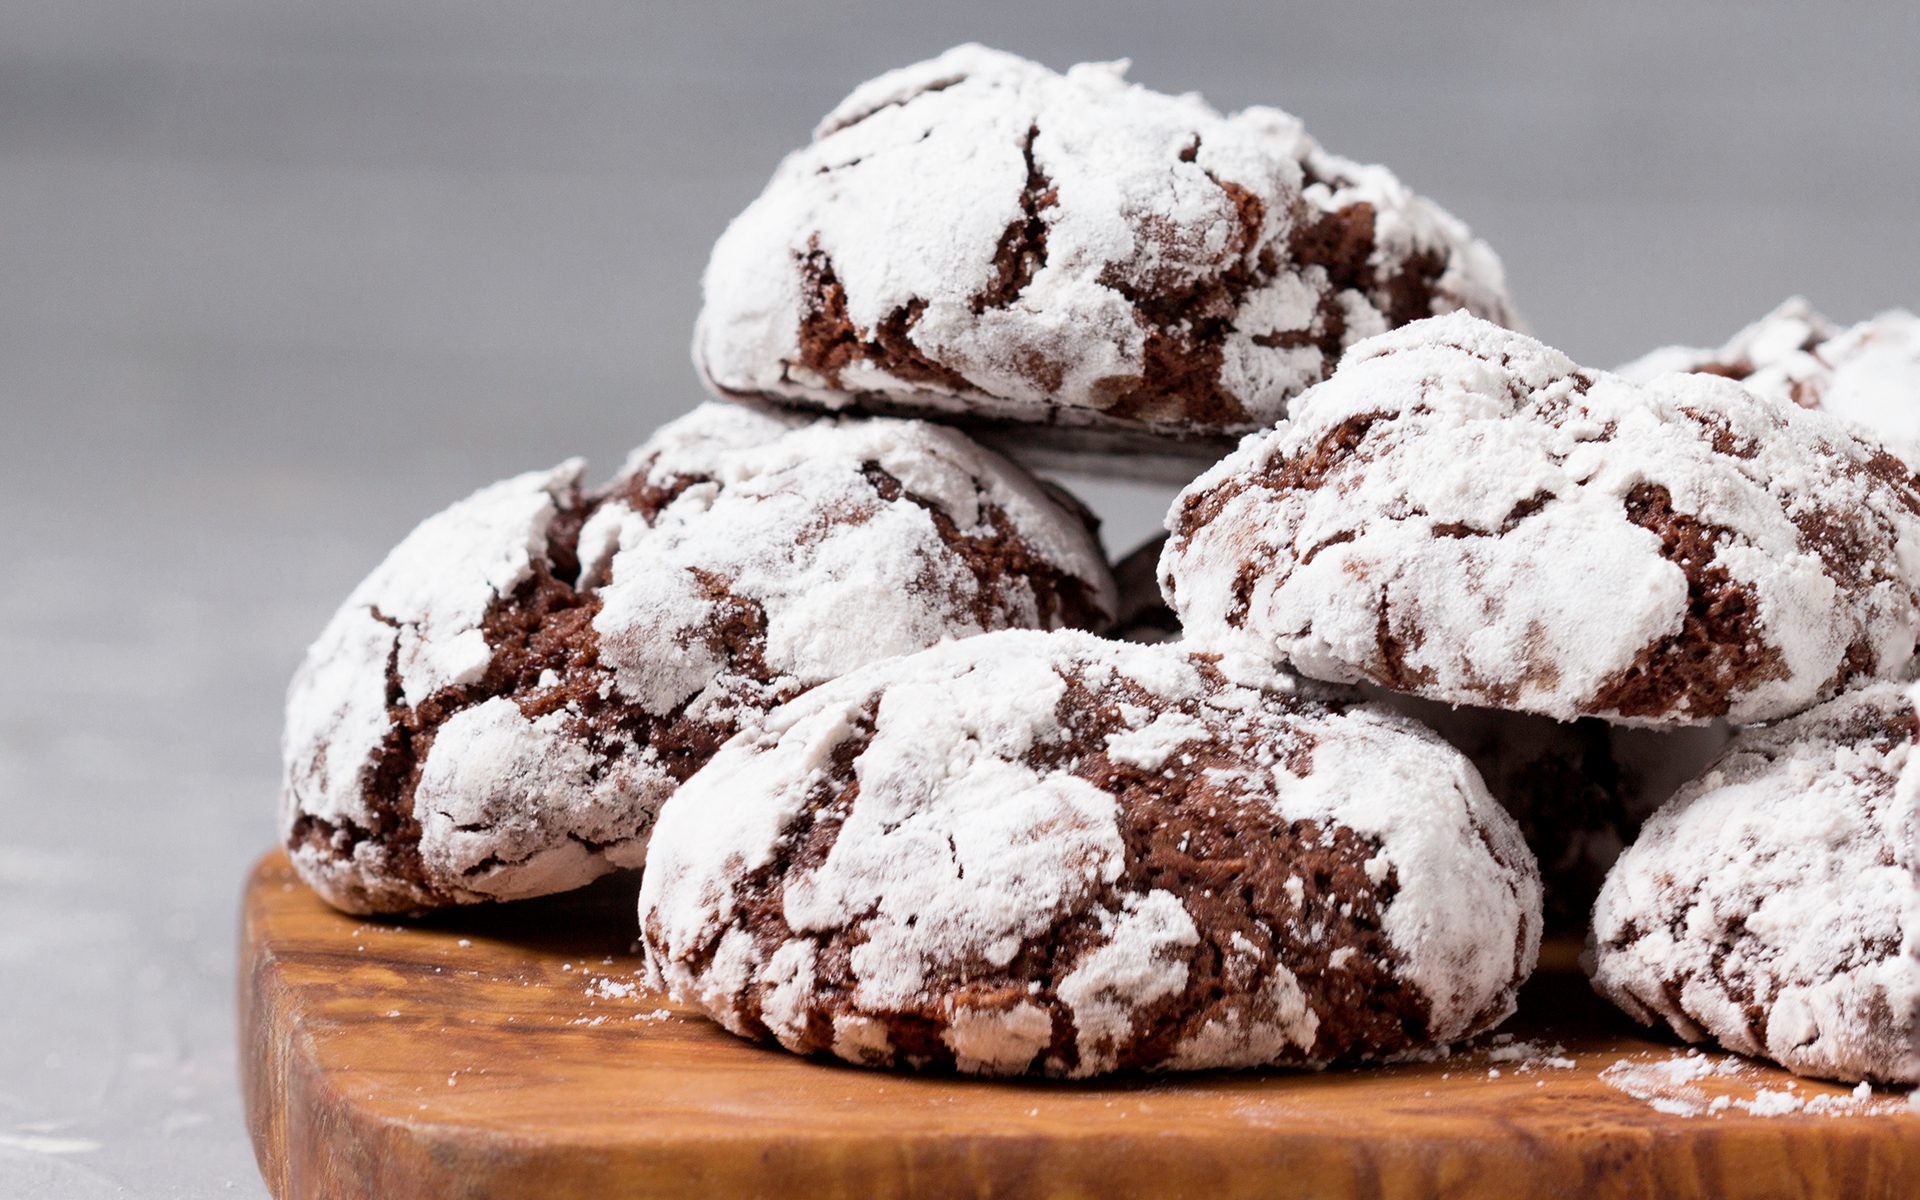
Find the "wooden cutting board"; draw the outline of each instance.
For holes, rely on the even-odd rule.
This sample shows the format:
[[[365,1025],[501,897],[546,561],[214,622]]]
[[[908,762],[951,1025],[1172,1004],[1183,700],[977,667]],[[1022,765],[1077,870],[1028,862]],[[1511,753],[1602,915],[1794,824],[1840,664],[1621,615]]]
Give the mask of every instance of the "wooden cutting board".
[[[250,1129],[266,1182],[278,1199],[448,1197],[1040,1197],[1275,1198],[1424,1197],[1887,1197],[1920,1195],[1920,1114],[1895,1090],[1865,1096],[1722,1055],[1699,1056],[1639,1029],[1591,994],[1565,946],[1550,947],[1501,1046],[1488,1039],[1435,1063],[1314,1073],[1260,1072],[1131,1077],[1094,1083],[1000,1082],[870,1071],[806,1060],[741,1040],[634,983],[634,877],[612,877],[578,894],[400,922],[347,917],[323,905],[275,851],[260,861],[247,884],[240,944],[239,1000],[243,1081]]]

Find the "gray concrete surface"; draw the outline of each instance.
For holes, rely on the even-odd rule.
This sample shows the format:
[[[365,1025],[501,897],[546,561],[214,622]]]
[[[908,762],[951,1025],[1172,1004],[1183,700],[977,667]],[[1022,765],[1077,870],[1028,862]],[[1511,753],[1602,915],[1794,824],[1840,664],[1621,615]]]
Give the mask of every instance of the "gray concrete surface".
[[[861,78],[972,38],[1051,62],[1132,56],[1135,79],[1162,90],[1202,89],[1220,107],[1270,102],[1298,113],[1330,149],[1390,165],[1493,242],[1538,333],[1584,362],[1607,366],[1665,341],[1717,341],[1794,290],[1844,321],[1919,301],[1920,9],[1909,3],[1335,4],[868,4],[506,3],[499,0],[14,0],[0,10],[0,647],[0,1197],[262,1195],[235,1095],[231,1003],[235,895],[246,866],[271,841],[280,693],[305,644],[346,591],[414,521],[488,480],[584,451],[605,472],[652,427],[698,398],[685,354],[706,247],[819,115]],[[1092,492],[1119,550],[1152,530],[1167,497],[1156,488],[1104,487]]]

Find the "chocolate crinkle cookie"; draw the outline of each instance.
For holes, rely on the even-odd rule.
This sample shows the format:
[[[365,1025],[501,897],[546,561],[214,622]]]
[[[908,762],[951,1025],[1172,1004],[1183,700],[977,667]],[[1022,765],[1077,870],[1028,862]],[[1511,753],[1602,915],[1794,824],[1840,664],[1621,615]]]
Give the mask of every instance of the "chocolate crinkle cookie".
[[[1191,646],[1277,656],[1309,676],[1336,681],[1368,679],[1386,688],[1452,703],[1643,724],[1751,723],[1795,713],[1855,682],[1904,677],[1912,669],[1920,620],[1920,482],[1902,461],[1850,424],[1708,375],[1663,375],[1644,385],[1580,367],[1539,342],[1460,313],[1394,330],[1353,348],[1334,377],[1299,399],[1288,422],[1253,438],[1187,488],[1175,504],[1160,577]]]
[[[1278,419],[1290,397],[1325,377],[1353,341],[1415,319],[1463,308],[1500,323],[1516,323],[1497,256],[1455,219],[1386,171],[1323,152],[1291,115],[1261,106],[1223,117],[1194,95],[1167,97],[1124,81],[1125,63],[1077,65],[1063,76],[1011,55],[967,44],[862,85],[818,125],[811,144],[786,158],[762,195],[734,221],[713,249],[694,346],[696,364],[716,391],[812,409],[845,409],[1005,425],[1054,427],[1054,444],[1112,450],[1149,450],[1201,438],[1213,459],[1239,434]],[[1035,444],[1029,432],[1007,442],[1018,451]]]
[[[491,485],[422,524],[355,590],[310,650],[288,692],[282,832],[296,869],[334,905],[353,912],[409,911],[567,890],[618,866],[640,866],[659,803],[704,763],[742,721],[868,661],[1003,627],[1104,627],[1114,611],[1114,587],[1091,530],[1022,471],[952,431],[908,421],[781,419],[713,403],[659,430],[605,489],[582,494],[579,461]]]
[[[944,646],[843,676],[748,726],[666,805],[648,857],[640,904],[649,971],[736,1034],[869,1066],[952,1067],[964,1073],[1082,1077],[1131,1068],[1171,1070],[1317,1064],[1410,1055],[1489,1028],[1507,1017],[1538,953],[1539,877],[1518,833],[1463,758],[1427,731],[1378,707],[1338,699],[1262,664],[1065,633],[1010,632]]]
[[[1920,463],[1920,318],[1905,310],[1890,310],[1844,330],[1813,310],[1804,298],[1794,297],[1717,349],[1670,347],[1653,352],[1619,369],[1622,375],[1641,382],[1672,371],[1720,374],[1740,381],[1747,390],[1788,399],[1804,407],[1822,409],[1870,429],[1911,464]]]
[[[1849,693],[1787,722],[1740,732],[1714,766],[1654,815],[1608,877],[1594,912],[1594,987],[1643,1023],[1663,1021],[1687,1041],[1715,1040],[1732,1051],[1769,1058],[1800,1074],[1854,1081],[1920,1083],[1920,962],[1913,949],[1920,927],[1914,818],[1920,768],[1914,751],[1920,728],[1913,687],[1881,684]]]
[[[1817,365],[1811,353],[1841,331],[1835,323],[1813,309],[1805,297],[1793,296],[1716,348],[1675,345],[1660,348],[1617,368],[1615,373],[1635,383],[1646,383],[1667,373],[1699,373],[1717,375],[1738,381],[1756,380],[1763,391],[1787,393],[1787,398],[1796,398],[1787,382]],[[1804,407],[1820,407],[1815,402]],[[1812,399],[1803,392],[1800,398]]]

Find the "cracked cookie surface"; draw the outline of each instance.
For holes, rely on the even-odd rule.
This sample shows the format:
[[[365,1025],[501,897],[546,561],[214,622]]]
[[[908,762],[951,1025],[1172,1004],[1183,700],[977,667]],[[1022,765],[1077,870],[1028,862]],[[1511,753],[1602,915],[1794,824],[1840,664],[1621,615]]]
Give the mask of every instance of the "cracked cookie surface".
[[[1080,1077],[1133,1068],[1172,1070],[1318,1064],[1414,1053],[1498,1024],[1533,965],[1540,932],[1539,877],[1516,829],[1462,757],[1419,725],[1265,665],[1071,633],[1002,632],[866,667],[753,721],[662,809],[639,901],[649,970],[736,1034],[865,1065]]]
[[[603,490],[582,494],[579,461],[494,484],[423,523],[355,590],[309,652],[288,693],[282,831],[296,869],[334,905],[354,912],[409,911],[567,890],[619,866],[639,866],[659,803],[699,768],[741,721],[867,661],[998,628],[1103,626],[1114,612],[1114,587],[1089,526],[1022,471],[952,431],[907,421],[780,418],[712,403],[658,431]]]
[[[1853,1081],[1920,1083],[1920,963],[1911,949],[1920,930],[1920,866],[1915,840],[1916,797],[1920,795],[1920,718],[1911,686],[1881,684],[1854,691],[1788,721],[1739,733],[1716,762],[1653,816],[1607,877],[1594,913],[1595,988],[1643,1023],[1663,1021],[1687,1041],[1717,1040],[1730,1051],[1772,1059],[1796,1073]]]
[[[1384,334],[1352,349],[1334,377],[1300,399],[1287,423],[1254,438],[1191,485],[1174,504],[1160,579],[1191,645],[1280,657],[1307,675],[1337,681],[1368,679],[1388,689],[1454,703],[1645,725],[1764,721],[1799,711],[1853,683],[1906,676],[1920,629],[1920,482],[1900,459],[1847,423],[1708,375],[1664,375],[1644,385],[1578,366],[1540,342],[1458,313]]]
[[[1802,407],[1820,409],[1867,427],[1910,464],[1920,465],[1920,318],[1904,310],[1890,310],[1844,330],[1812,309],[1804,298],[1793,297],[1716,349],[1677,346],[1660,349],[1619,368],[1619,374],[1640,383],[1667,372],[1695,372],[1721,375],[1737,380],[1749,391],[1790,400]]]
[[[1277,420],[1290,397],[1328,375],[1345,347],[1369,334],[1459,307],[1512,325],[1499,259],[1455,218],[1409,190],[1384,168],[1354,163],[1322,151],[1293,116],[1265,107],[1222,117],[1196,96],[1168,97],[1124,82],[1121,64],[1080,64],[1062,75],[1008,54],[970,45],[864,83],[831,114],[714,246],[694,348],[696,363],[715,390],[806,408],[894,413],[1017,427],[1052,426],[1055,440],[1137,434],[1140,442],[1088,441],[1109,448],[1231,437]]]

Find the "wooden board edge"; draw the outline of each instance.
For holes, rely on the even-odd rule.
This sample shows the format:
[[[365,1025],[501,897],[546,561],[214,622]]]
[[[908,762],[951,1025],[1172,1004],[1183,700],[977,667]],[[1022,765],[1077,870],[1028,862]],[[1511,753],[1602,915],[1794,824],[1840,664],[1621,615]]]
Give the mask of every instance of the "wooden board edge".
[[[673,1135],[616,1144],[518,1137],[493,1129],[382,1116],[340,1091],[322,1066],[309,1020],[274,948],[274,911],[289,887],[305,890],[278,850],[262,858],[249,875],[239,936],[240,968],[236,975],[241,1082],[247,1123],[262,1174],[275,1200],[398,1200],[420,1196],[550,1198],[689,1195],[799,1197],[826,1196],[1203,1196],[1213,1200],[1351,1195],[1410,1200],[1420,1197],[1642,1196],[1766,1198],[1920,1195],[1920,1143],[1890,1147],[1842,1122],[1818,1134],[1796,1122],[1718,1130],[1692,1123],[1663,1127],[1596,1122],[1575,1134],[1506,1129],[1495,1146],[1484,1133],[1451,1138],[1425,1129],[1382,1143],[1376,1133],[1301,1139],[1276,1136],[1249,1148],[1245,1131],[1187,1131],[1144,1138],[1111,1130],[1055,1135],[976,1130],[944,1137],[852,1130],[831,1136],[771,1130],[751,1136]]]

